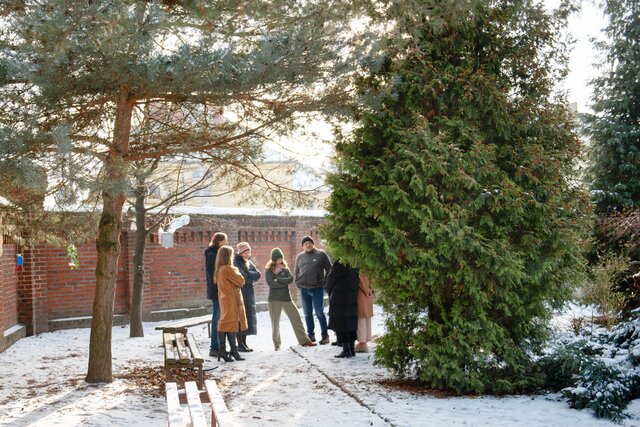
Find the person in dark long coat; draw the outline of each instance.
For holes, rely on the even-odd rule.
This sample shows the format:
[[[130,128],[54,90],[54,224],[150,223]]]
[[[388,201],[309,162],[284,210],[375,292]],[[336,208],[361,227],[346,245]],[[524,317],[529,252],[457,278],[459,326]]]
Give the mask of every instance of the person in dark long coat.
[[[355,356],[355,341],[357,337],[358,314],[357,307],[359,284],[359,279],[358,270],[337,260],[332,266],[326,280],[326,290],[329,296],[329,323],[328,327],[336,333],[337,341],[342,344],[342,352],[334,357],[347,358]]]
[[[248,324],[248,328],[237,334],[238,350],[242,352],[249,352],[253,350],[247,346],[246,339],[247,335],[257,335],[257,323],[256,304],[254,282],[261,278],[261,274],[251,260],[250,262],[251,252],[251,248],[248,242],[241,242],[236,245],[237,253],[234,259],[234,264],[245,278],[245,282],[241,290],[243,296],[247,320]]]
[[[214,281],[215,275],[215,264],[218,251],[220,247],[227,245],[227,234],[220,232],[215,232],[208,247],[205,251],[205,264],[207,288],[207,299],[212,300],[211,344],[210,345],[209,356],[218,357],[218,350],[219,346],[217,326],[220,318],[220,306],[218,296],[218,287]]]

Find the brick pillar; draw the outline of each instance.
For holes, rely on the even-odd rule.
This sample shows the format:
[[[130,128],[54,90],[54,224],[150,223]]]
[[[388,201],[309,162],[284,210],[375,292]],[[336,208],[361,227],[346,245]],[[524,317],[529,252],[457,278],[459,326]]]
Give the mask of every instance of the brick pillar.
[[[4,241],[3,240],[2,229],[0,228],[0,352],[7,347],[4,336],[4,332],[9,326],[7,320],[8,314],[5,314],[5,310],[9,309],[5,307],[5,302],[2,296],[5,292],[4,286],[9,283],[7,278],[5,280],[5,268],[3,256],[4,251],[3,250]],[[0,220],[0,225],[2,225],[1,218]]]
[[[37,335],[35,334],[49,331],[48,320],[48,305],[46,281],[46,271],[44,251],[42,245],[37,248],[21,248],[22,252],[17,252],[17,254],[22,254],[24,259],[23,271],[17,272],[18,282],[18,311],[19,323],[23,324],[27,326],[27,335]]]

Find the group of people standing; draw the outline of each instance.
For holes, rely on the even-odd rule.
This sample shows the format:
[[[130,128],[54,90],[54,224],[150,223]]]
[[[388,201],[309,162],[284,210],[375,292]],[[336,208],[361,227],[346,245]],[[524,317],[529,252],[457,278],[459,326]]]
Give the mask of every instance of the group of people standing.
[[[286,314],[299,344],[303,346],[316,346],[314,311],[320,325],[321,337],[319,344],[330,344],[328,329],[334,330],[337,340],[333,344],[342,345],[342,352],[335,357],[353,357],[357,351],[367,351],[367,342],[371,340],[371,318],[373,314],[373,291],[367,277],[349,266],[337,261],[332,264],[327,254],[315,247],[315,243],[309,235],[302,239],[303,251],[297,256],[293,274],[288,266],[281,248],[274,248],[271,252],[269,261],[265,267],[265,277],[269,287],[268,306],[272,328],[272,340],[276,351],[281,348],[280,321],[282,310]],[[253,351],[247,344],[247,336],[257,334],[257,324],[254,283],[262,276],[251,260],[251,248],[248,242],[239,242],[235,252],[228,244],[226,233],[214,233],[209,246],[205,251],[207,287],[207,298],[212,300],[212,331],[209,355],[230,362],[234,360],[245,360],[239,353]],[[306,326],[305,330],[298,309],[291,296],[288,286],[294,281],[299,289]],[[325,290],[329,296],[329,323],[325,317],[323,303]],[[231,350],[226,350],[227,340]]]

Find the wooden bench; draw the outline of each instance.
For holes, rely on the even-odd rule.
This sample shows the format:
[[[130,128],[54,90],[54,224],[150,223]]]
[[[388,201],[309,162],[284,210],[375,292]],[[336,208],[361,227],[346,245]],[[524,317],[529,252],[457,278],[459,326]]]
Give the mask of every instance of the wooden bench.
[[[166,382],[173,381],[172,368],[198,368],[198,385],[201,390],[204,382],[203,367],[204,359],[196,345],[196,341],[192,334],[174,333],[165,332],[163,335],[164,357],[165,362]]]
[[[157,330],[161,330],[164,332],[177,333],[177,332],[185,334],[187,333],[189,327],[191,327],[203,324],[207,324],[208,328],[208,336],[211,337],[211,327],[212,315],[207,315],[194,318],[183,319],[175,321],[160,325],[155,328]]]
[[[179,391],[175,382],[166,382],[166,392],[168,419],[168,426],[181,426],[190,425],[194,427],[208,426],[204,408],[202,403],[211,403],[211,427],[229,427],[234,425],[233,420],[218,388],[214,380],[205,380],[205,390],[199,390],[195,382],[185,382],[185,390]],[[188,413],[182,409],[181,404],[186,404],[188,407]]]

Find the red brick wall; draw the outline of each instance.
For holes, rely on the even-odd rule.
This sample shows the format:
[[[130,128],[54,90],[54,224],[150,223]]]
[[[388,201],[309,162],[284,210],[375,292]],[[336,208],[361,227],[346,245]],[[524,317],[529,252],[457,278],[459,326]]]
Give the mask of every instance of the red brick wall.
[[[95,244],[77,245],[79,268],[71,269],[65,248],[53,247],[42,248],[42,255],[37,261],[43,265],[47,291],[48,309],[49,319],[55,319],[72,317],[91,316],[95,289],[95,270],[97,262],[97,253]],[[118,269],[119,269],[114,310],[115,314],[127,312],[126,271],[124,267],[127,257],[126,246],[123,245]]]
[[[219,230],[226,233],[232,246],[246,240],[252,247],[253,261],[263,274],[272,248],[279,247],[284,251],[286,259],[293,270],[295,256],[302,250],[300,242],[304,235],[311,234],[318,246],[322,247],[316,229],[322,218],[306,217],[193,216],[190,224],[179,229],[174,236],[174,248],[164,248],[159,245],[157,233],[148,236],[145,254],[145,281],[143,307],[144,313],[179,308],[209,307],[210,303],[206,298],[205,262],[204,253],[213,234]],[[95,285],[95,272],[97,257],[95,244],[77,245],[80,267],[73,270],[69,267],[65,249],[43,245],[22,251],[25,258],[25,271],[16,274],[14,245],[5,243],[0,266],[0,303],[2,307],[0,318],[0,332],[18,323],[29,325],[29,333],[46,331],[49,320],[91,316]],[[134,231],[125,231],[123,235],[114,310],[115,314],[129,313],[133,283],[132,253],[134,246]],[[265,280],[261,278],[256,285],[256,301],[266,301],[268,292]]]
[[[281,247],[292,270],[296,254],[302,250],[300,243],[302,236],[312,232],[317,237],[315,230],[321,219],[317,218],[245,217],[218,217],[214,219],[210,217],[193,217],[190,224],[179,229],[174,236],[174,248],[163,248],[158,244],[157,235],[152,235],[145,251],[145,271],[144,310],[151,311],[174,308],[207,306],[211,303],[206,298],[205,260],[204,253],[214,233],[220,231],[228,235],[229,244],[234,247],[241,241],[246,241],[252,246],[252,260],[264,276],[264,268],[274,247]],[[268,290],[265,280],[261,278],[256,284],[256,301],[267,301]],[[133,232],[129,232],[129,247],[133,247]],[[133,281],[132,273],[129,281]]]
[[[16,248],[14,244],[4,244],[0,243],[2,250],[2,254],[0,258],[0,333],[17,324],[18,320],[17,281],[16,270]]]

